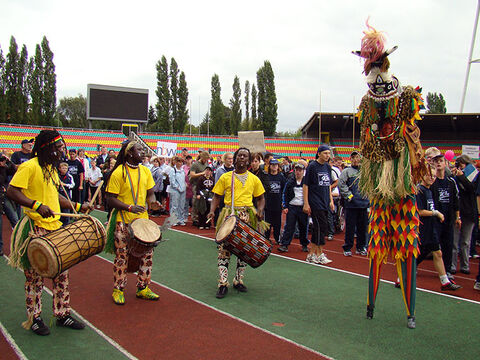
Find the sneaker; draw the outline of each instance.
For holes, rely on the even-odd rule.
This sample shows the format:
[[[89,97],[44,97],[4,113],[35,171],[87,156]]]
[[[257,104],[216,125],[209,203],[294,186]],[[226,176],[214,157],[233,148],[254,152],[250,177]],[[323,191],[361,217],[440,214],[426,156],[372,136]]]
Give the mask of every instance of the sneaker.
[[[478,254],[473,254],[472,257],[473,259],[477,259],[480,258],[480,255]]]
[[[205,227],[201,226],[200,225],[199,230],[203,230],[204,228]]]
[[[413,316],[409,316],[407,320],[407,327],[410,329],[414,329],[416,328],[415,317]]]
[[[31,329],[34,333],[38,335],[45,336],[50,334],[49,328],[46,326],[41,318],[42,317],[38,317],[33,320],[33,325],[32,323]]]
[[[348,251],[345,251],[343,252],[344,256],[349,257],[353,256],[352,255],[352,253],[349,249]]]
[[[457,284],[452,280],[448,283],[440,286],[442,291],[447,291],[451,290],[454,291],[459,289],[463,287]]]
[[[317,256],[314,254],[308,254],[306,260],[307,262],[317,264],[318,262]]]
[[[470,270],[466,269],[467,270],[461,269],[460,271],[461,273],[469,275],[470,274]]]
[[[328,264],[332,262],[332,260],[328,259],[324,253],[323,253],[318,257],[318,261],[317,263],[324,265]]]
[[[67,327],[72,329],[79,330],[84,329],[85,325],[81,322],[75,319],[70,315],[68,315],[61,318],[57,318],[56,323],[57,326]]]
[[[454,277],[451,273],[447,272],[446,274],[449,280],[452,281],[454,280]]]
[[[143,289],[137,289],[136,296],[138,298],[140,298],[148,300],[157,300],[159,299],[159,295],[155,294],[148,286]]]
[[[238,284],[233,284],[233,288],[237,290],[239,292],[246,292],[248,291],[246,286],[245,285],[241,283],[236,283]]]
[[[365,249],[358,250],[357,248],[356,254],[362,256],[367,256],[367,250]]]
[[[333,239],[333,234],[329,235],[328,234],[327,239],[328,241],[332,241]]]
[[[186,223],[184,222],[180,222],[180,226],[186,226]]]
[[[288,252],[288,247],[284,245],[282,245],[278,247],[278,251],[281,252]]]
[[[220,285],[218,289],[216,294],[216,298],[221,299],[225,297],[228,292],[228,287],[225,285]]]
[[[302,246],[302,252],[308,252],[309,250],[307,246]]]
[[[401,286],[399,278],[398,277],[395,281],[394,286],[396,288],[401,288]]]
[[[473,288],[476,290],[480,290],[480,281],[476,281]]]
[[[456,269],[451,268],[450,273],[450,274],[454,274],[452,275],[456,274],[457,270],[456,272]]]
[[[112,295],[113,300],[115,304],[120,305],[124,305],[125,301],[124,293],[123,291],[118,289],[114,289]]]

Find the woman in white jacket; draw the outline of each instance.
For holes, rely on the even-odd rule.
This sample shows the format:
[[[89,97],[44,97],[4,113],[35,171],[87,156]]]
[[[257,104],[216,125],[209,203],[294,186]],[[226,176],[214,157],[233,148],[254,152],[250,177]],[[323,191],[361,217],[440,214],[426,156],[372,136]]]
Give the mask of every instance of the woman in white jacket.
[[[186,189],[185,173],[183,169],[183,157],[175,156],[172,161],[173,168],[169,174],[169,180],[170,184],[168,188],[168,191],[170,195],[170,213],[175,214],[178,220],[177,225],[185,226],[188,217],[188,213],[185,213]]]

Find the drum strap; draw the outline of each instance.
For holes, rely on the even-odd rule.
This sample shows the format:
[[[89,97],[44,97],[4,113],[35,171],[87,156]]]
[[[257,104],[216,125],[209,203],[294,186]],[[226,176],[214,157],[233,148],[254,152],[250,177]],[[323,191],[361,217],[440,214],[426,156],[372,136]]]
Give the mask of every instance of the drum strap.
[[[235,171],[232,171],[231,184],[231,214],[234,214],[234,185]]]
[[[132,197],[135,206],[136,205],[137,205],[140,189],[140,167],[138,167],[138,174],[137,191],[135,195],[135,191],[130,174],[128,167],[129,166],[125,166],[127,175],[131,189]]]

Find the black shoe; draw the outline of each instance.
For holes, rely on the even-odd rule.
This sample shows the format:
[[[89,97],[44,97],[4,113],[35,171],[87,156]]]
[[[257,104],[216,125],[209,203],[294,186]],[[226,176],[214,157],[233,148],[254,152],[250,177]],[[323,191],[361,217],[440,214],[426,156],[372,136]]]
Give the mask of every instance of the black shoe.
[[[192,226],[194,226],[198,227],[199,225],[198,221],[193,221]]]
[[[409,316],[407,320],[407,327],[410,329],[414,329],[416,328],[415,317],[413,316]]]
[[[225,285],[223,285],[219,287],[216,294],[216,298],[221,299],[225,297],[228,292],[228,287]]]
[[[288,247],[284,245],[280,245],[282,246],[279,246],[278,251],[281,252],[288,252]]]
[[[235,289],[239,292],[244,292],[244,293],[248,291],[246,286],[240,283],[233,285],[234,289]]]
[[[367,305],[367,311],[366,315],[367,319],[373,319],[374,306],[372,305]]]
[[[38,317],[33,320],[33,325],[32,323],[31,329],[34,333],[38,335],[45,336],[50,334],[49,328],[44,324],[43,320],[39,317]]]
[[[450,272],[450,274],[456,274],[456,270],[453,270],[453,268]]]
[[[466,275],[470,274],[470,271],[469,270],[465,270],[461,269],[460,272],[464,274],[468,274]]]
[[[68,315],[61,318],[58,318],[56,321],[57,326],[59,326],[68,327],[72,329],[79,330],[84,329],[85,325],[71,316],[69,315]]]
[[[302,246],[302,252],[309,252],[308,247],[306,246]]]

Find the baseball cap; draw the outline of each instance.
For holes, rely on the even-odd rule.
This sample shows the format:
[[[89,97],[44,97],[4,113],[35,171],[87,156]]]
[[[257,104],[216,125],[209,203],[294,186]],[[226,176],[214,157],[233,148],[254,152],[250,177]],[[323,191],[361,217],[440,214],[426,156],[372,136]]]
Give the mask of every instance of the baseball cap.
[[[440,157],[443,156],[443,155],[439,149],[435,147],[429,147],[425,152],[425,157],[434,158]]]
[[[296,163],[295,166],[295,168],[305,169],[305,165],[301,163]]]
[[[326,145],[320,145],[317,150],[317,153],[320,153],[324,151],[330,151],[330,147]]]
[[[279,164],[279,161],[277,159],[273,158],[271,159],[269,164],[271,165],[275,164]]]
[[[33,137],[32,139],[29,140],[27,139],[22,140],[21,143],[22,145],[28,143],[33,143],[34,141]]]

